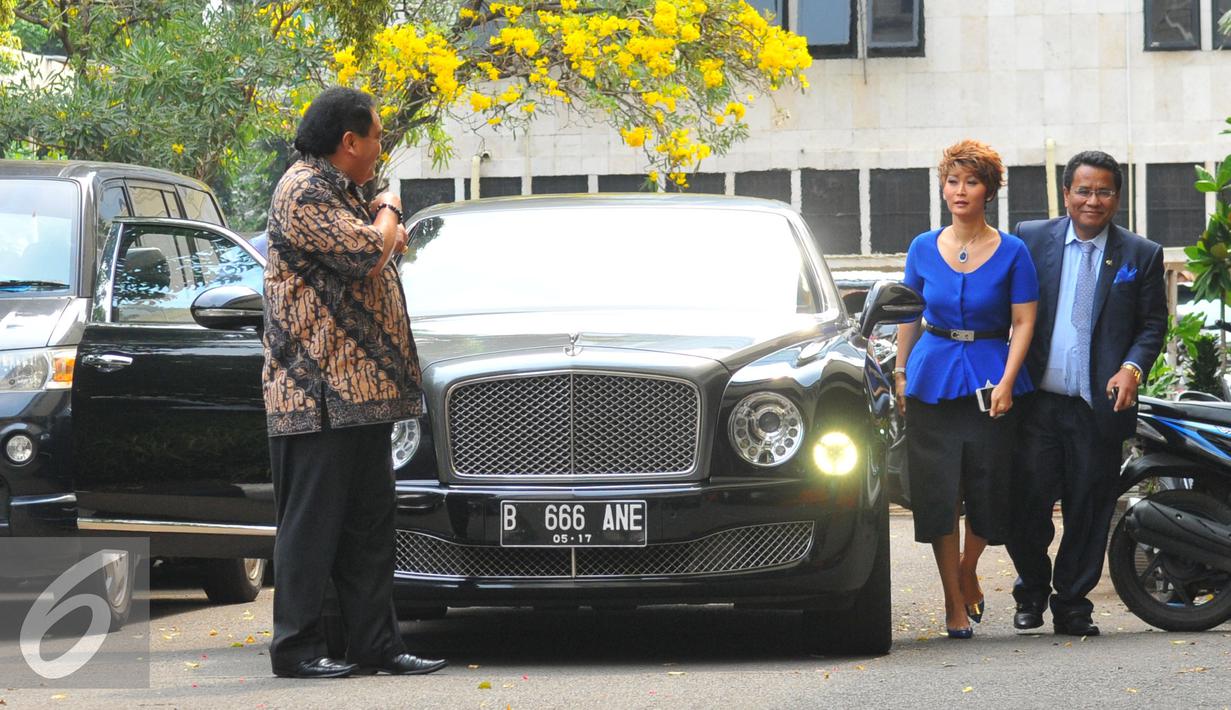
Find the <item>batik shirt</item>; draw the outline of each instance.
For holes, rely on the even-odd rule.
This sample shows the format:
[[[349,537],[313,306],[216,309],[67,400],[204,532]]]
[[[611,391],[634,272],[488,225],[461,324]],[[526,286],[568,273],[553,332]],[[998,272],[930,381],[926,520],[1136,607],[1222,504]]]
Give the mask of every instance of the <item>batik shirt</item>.
[[[310,158],[295,163],[278,182],[272,201],[268,227],[269,251],[264,277],[265,309],[263,389],[269,435],[273,436],[322,431],[323,421],[337,428],[401,420],[421,414],[420,372],[400,278],[391,260],[376,276],[368,275],[381,258],[384,237],[374,225],[355,184],[325,158]]]

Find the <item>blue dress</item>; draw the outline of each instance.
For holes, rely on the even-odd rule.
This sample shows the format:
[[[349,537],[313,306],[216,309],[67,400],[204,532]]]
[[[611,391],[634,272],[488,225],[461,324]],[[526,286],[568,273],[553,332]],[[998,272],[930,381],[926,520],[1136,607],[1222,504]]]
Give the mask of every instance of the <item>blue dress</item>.
[[[943,258],[938,247],[939,229],[919,234],[911,243],[906,260],[904,282],[922,294],[925,301],[924,320],[939,328],[985,331],[1006,330],[1011,326],[1011,305],[1038,301],[1039,293],[1036,271],[1026,245],[1017,237],[1000,231],[1000,243],[993,255],[975,271],[963,274],[954,270]],[[970,396],[987,382],[998,383],[1003,375],[1009,349],[1007,340],[983,339],[967,342],[956,341],[921,330],[907,362],[907,395],[930,404]],[[1019,370],[1013,389],[1014,397],[1034,390],[1025,366]]]
[[[929,543],[954,532],[955,514],[963,509],[973,532],[995,545],[1007,540],[1012,516],[1009,504],[1017,406],[997,420],[979,411],[972,394],[987,382],[1000,382],[1009,350],[1007,339],[984,339],[971,342],[956,341],[922,331],[907,361],[906,441],[909,478],[916,541]],[[926,303],[924,318],[936,327],[979,331],[1006,330],[1011,326],[1011,304],[1038,300],[1037,276],[1026,245],[1017,237],[1000,232],[1000,244],[990,258],[976,270],[965,275],[952,269],[938,251],[939,230],[922,234],[913,241],[907,256],[905,282],[922,293]],[[1033,389],[1024,366],[1013,385],[1015,397]]]

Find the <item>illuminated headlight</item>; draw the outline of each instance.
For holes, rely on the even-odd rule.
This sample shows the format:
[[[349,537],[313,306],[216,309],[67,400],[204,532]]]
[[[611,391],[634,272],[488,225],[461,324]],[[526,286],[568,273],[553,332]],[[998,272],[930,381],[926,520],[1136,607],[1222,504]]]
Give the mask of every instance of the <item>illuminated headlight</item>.
[[[759,392],[746,397],[737,404],[729,420],[729,435],[733,446],[742,459],[754,465],[764,467],[780,465],[791,459],[800,448],[804,430],[804,422],[799,409],[786,397],[770,392]]]
[[[36,349],[0,351],[0,392],[39,391],[49,389],[66,389],[71,388],[76,356],[76,348],[41,348]]]
[[[409,462],[416,452],[421,440],[419,420],[415,418],[396,422],[391,433],[393,464],[395,469],[400,468]]]
[[[19,433],[10,437],[5,444],[5,456],[14,464],[21,465],[29,461],[34,456],[34,444],[30,437],[24,434]]]
[[[821,473],[828,475],[841,476],[848,474],[855,469],[859,459],[859,451],[855,442],[846,433],[833,431],[823,434],[813,449],[814,461]]]

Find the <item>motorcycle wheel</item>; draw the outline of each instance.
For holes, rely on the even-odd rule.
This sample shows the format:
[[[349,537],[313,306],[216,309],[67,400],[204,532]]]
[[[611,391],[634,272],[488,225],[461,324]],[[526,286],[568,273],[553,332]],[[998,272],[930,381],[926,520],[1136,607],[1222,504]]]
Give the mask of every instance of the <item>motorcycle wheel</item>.
[[[1205,631],[1231,618],[1231,574],[1138,542],[1127,528],[1126,520],[1122,517],[1112,536],[1108,551],[1109,573],[1117,594],[1131,612],[1148,624],[1167,631]],[[1225,525],[1231,524],[1231,508],[1206,494],[1190,490],[1164,490],[1149,499],[1193,515],[1205,517]]]

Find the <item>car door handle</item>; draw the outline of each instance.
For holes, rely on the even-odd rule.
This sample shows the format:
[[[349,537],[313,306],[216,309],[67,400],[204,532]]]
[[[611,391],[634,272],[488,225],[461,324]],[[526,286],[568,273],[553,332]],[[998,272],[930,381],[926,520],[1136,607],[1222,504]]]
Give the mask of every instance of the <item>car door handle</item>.
[[[92,354],[84,356],[81,361],[83,365],[91,366],[102,372],[113,372],[132,364],[133,358],[127,355],[116,353],[105,353],[101,354]]]

